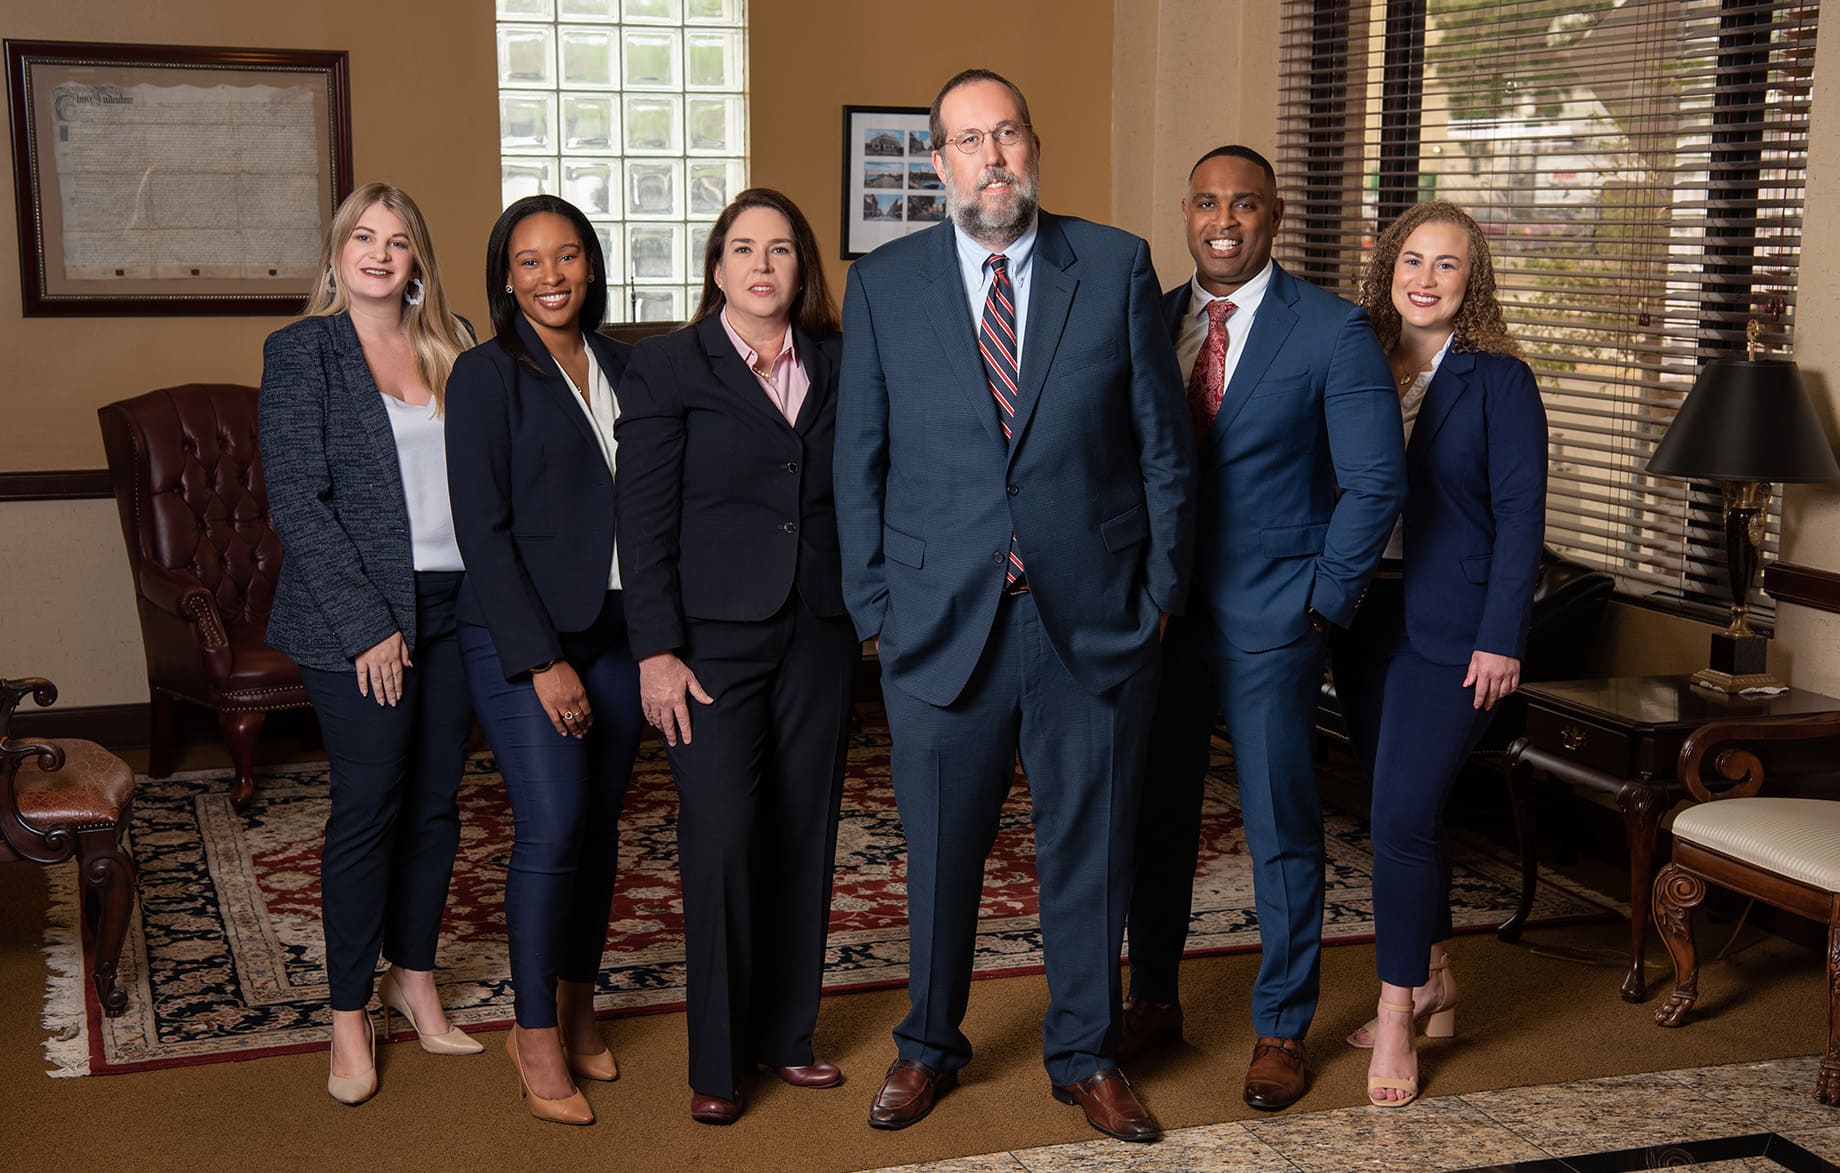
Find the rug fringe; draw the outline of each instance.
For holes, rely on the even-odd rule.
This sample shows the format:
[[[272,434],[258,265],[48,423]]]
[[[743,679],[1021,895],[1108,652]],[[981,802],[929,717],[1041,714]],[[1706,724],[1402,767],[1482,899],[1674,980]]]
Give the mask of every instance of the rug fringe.
[[[53,1078],[73,1078],[90,1074],[90,1053],[84,982],[88,979],[84,971],[80,925],[81,914],[75,862],[48,870],[47,924],[43,949],[46,959],[47,977],[42,1026],[50,1032],[44,1044],[44,1058],[51,1066],[46,1073]]]

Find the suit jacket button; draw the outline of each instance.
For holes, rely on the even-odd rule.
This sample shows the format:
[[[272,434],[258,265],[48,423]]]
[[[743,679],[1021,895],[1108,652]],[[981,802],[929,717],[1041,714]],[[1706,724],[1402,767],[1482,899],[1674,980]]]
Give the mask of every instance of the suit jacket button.
[[[1021,487],[1016,484],[1009,484],[1007,487],[1007,493],[1011,496],[1015,496],[1019,494]]]
[[[796,474],[799,470],[799,464],[795,461],[793,462],[788,462],[785,467],[787,472]]]
[[[788,534],[792,534],[796,532],[796,523],[788,522],[782,525],[782,531]]]
[[[992,562],[999,565],[1005,561],[1003,552],[994,552],[992,555]]]

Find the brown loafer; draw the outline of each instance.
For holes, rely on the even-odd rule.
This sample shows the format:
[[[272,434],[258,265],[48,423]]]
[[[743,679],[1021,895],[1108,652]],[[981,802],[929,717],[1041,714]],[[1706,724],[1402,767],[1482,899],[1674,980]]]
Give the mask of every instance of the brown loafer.
[[[956,1084],[956,1073],[951,1071],[941,1072],[917,1060],[897,1059],[889,1068],[873,1100],[868,1119],[870,1125],[878,1129],[899,1130],[922,1120],[932,1110],[937,1097]]]
[[[1079,1104],[1091,1125],[1099,1131],[1122,1141],[1147,1142],[1158,1140],[1162,1136],[1160,1125],[1136,1097],[1123,1073],[1116,1067],[1105,1067],[1075,1084],[1052,1086],[1054,1099],[1066,1104]]]
[[[831,1088],[839,1086],[844,1082],[844,1075],[837,1066],[828,1062],[814,1060],[812,1064],[795,1066],[768,1066],[770,1070],[789,1085],[804,1088]]]
[[[1120,1062],[1128,1062],[1152,1050],[1181,1043],[1183,1036],[1183,1013],[1179,1002],[1157,1002],[1133,998],[1124,1003],[1120,1039],[1113,1056]]]
[[[702,1124],[725,1125],[734,1123],[742,1114],[743,1104],[738,1094],[733,1100],[693,1092],[690,1113],[693,1120]]]
[[[1244,1101],[1256,1109],[1274,1111],[1289,1107],[1302,1097],[1307,1088],[1303,1043],[1300,1039],[1261,1037],[1257,1041],[1244,1086]]]

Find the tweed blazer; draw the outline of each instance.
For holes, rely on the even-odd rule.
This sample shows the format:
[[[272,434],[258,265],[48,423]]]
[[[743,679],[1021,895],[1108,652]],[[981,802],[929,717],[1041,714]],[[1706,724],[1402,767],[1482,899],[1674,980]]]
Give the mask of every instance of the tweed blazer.
[[[267,337],[258,407],[258,425],[270,511],[285,552],[267,630],[268,642],[303,666],[330,671],[348,670],[359,653],[400,631],[413,653],[416,639],[416,591],[407,504],[393,430],[349,314],[304,318]]]

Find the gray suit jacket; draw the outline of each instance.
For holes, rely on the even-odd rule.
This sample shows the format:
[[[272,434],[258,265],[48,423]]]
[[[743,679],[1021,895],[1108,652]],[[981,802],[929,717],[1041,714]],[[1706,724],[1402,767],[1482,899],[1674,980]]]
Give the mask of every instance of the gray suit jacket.
[[[270,512],[285,550],[267,631],[268,642],[303,666],[331,671],[348,670],[356,656],[399,630],[412,650],[416,639],[416,593],[406,499],[392,427],[348,314],[305,318],[269,335],[257,411]]]

